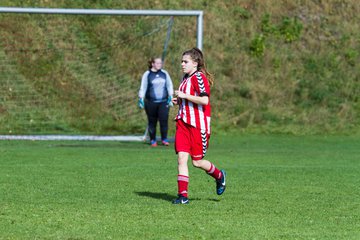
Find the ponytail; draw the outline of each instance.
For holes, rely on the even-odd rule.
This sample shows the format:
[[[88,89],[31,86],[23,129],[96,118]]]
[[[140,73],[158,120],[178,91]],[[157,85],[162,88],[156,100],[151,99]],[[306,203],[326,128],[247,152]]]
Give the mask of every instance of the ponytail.
[[[153,62],[154,64],[155,58],[154,57],[151,57],[148,62],[148,69],[150,70],[152,67]]]

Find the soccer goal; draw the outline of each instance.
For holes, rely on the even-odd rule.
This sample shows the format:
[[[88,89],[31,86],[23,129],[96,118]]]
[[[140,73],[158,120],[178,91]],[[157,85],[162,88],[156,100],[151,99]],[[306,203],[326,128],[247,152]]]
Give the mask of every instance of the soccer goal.
[[[0,139],[67,140],[108,140],[143,141],[146,127],[146,114],[136,106],[141,75],[147,68],[146,62],[149,57],[158,56],[165,58],[165,67],[170,73],[174,82],[180,77],[179,66],[179,56],[185,47],[191,47],[190,43],[202,49],[202,27],[203,11],[131,10],[62,9],[28,8],[0,8]],[[177,17],[187,18],[190,20],[175,22]],[[190,28],[192,34],[188,34]]]

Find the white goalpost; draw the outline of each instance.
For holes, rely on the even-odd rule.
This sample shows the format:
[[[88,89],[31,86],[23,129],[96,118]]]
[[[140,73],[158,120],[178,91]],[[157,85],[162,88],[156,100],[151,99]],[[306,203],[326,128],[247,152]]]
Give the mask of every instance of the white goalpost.
[[[141,129],[140,123],[145,121],[144,115],[134,107],[140,81],[134,81],[134,71],[141,73],[144,69],[138,69],[139,65],[147,58],[163,50],[163,56],[168,45],[170,20],[166,19],[159,20],[149,19],[149,17],[196,17],[196,46],[202,50],[203,34],[203,11],[171,10],[136,10],[25,8],[0,7],[0,140],[87,140],[110,141],[144,141],[146,134],[133,134],[132,129]],[[134,51],[138,54],[141,61],[126,65],[119,59]],[[113,16],[134,16],[146,18],[135,21],[120,22],[119,18],[109,18]],[[31,26],[36,32],[28,32]],[[167,34],[161,29],[168,28]],[[100,119],[102,126],[97,126]],[[161,43],[166,38],[165,44]],[[36,15],[36,20],[32,21]]]
[[[184,10],[125,10],[87,9],[66,9],[44,8],[28,8],[6,7],[0,7],[0,13],[11,13],[42,14],[62,14],[85,15],[114,15],[123,16],[127,15],[134,16],[197,16],[197,47],[202,50],[203,28],[203,11],[197,10],[198,11]]]

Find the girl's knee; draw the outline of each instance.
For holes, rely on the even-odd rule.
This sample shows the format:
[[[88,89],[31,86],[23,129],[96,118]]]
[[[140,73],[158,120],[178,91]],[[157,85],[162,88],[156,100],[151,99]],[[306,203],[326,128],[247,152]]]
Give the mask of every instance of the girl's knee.
[[[201,167],[201,161],[203,160],[192,160],[192,164],[193,166],[198,168]]]
[[[183,154],[178,154],[178,164],[181,165],[183,164],[187,164],[188,156],[189,155]]]

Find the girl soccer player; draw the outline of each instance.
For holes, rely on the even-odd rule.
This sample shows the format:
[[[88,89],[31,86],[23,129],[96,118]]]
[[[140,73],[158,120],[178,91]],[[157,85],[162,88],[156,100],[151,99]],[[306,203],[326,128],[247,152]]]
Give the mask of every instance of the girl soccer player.
[[[184,73],[185,74],[179,88],[175,93],[176,98],[173,98],[173,103],[179,105],[179,110],[176,119],[175,150],[178,155],[178,198],[172,201],[175,204],[189,204],[188,193],[189,174],[187,162],[190,154],[193,166],[204,170],[216,180],[216,191],[219,196],[225,191],[226,183],[225,179],[226,175],[225,171],[217,168],[209,161],[203,159],[206,153],[210,136],[210,117],[211,113],[210,96],[210,87],[213,83],[213,77],[206,69],[203,54],[199,48],[193,48],[183,53],[181,65]]]

